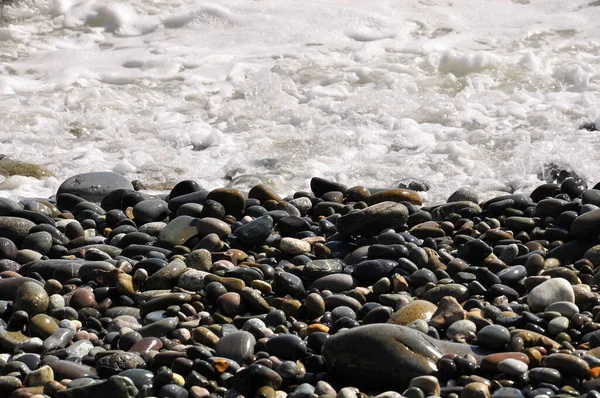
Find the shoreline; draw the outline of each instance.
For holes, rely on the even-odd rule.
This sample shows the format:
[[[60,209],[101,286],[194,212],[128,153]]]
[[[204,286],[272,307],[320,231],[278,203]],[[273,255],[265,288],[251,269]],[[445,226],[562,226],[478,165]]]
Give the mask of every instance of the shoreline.
[[[476,192],[460,187],[441,205],[424,205],[419,193],[403,187],[375,191],[314,177],[309,189],[283,197],[264,184],[255,185],[246,193],[230,187],[205,191],[192,179],[178,182],[165,197],[144,194],[118,173],[100,172],[74,176],[62,182],[55,199],[0,200],[0,391],[16,398],[29,393],[57,397],[102,396],[108,389],[117,397],[295,397],[349,397],[364,393],[384,397],[476,397],[583,396],[596,398],[600,364],[598,269],[600,262],[600,191],[569,175],[561,183],[543,182],[530,194],[506,194],[481,202]]]

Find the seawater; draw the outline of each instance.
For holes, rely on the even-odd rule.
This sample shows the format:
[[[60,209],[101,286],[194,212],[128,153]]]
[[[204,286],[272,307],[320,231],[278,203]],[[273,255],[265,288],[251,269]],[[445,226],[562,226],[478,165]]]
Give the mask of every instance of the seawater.
[[[208,189],[229,185],[245,189],[258,182],[269,183],[281,194],[308,189],[311,176],[327,177],[351,186],[391,187],[403,182],[424,181],[432,188],[422,195],[430,202],[442,201],[459,186],[470,186],[484,195],[500,192],[529,192],[539,181],[536,175],[545,163],[554,162],[574,170],[592,185],[600,180],[599,133],[580,128],[584,123],[600,126],[600,2],[591,0],[454,0],[450,1],[286,0],[234,0],[212,1],[182,0],[16,0],[4,8],[0,31],[0,154],[46,167],[56,176],[44,179],[0,176],[0,197],[51,196],[64,178],[82,172],[111,170],[159,189],[182,179],[194,179]]]

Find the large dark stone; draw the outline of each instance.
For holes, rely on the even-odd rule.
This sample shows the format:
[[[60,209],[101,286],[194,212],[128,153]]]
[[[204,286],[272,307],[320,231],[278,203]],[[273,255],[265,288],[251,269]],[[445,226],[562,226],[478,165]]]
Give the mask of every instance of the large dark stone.
[[[382,389],[383,388],[405,389],[413,378],[431,374],[437,371],[436,363],[443,355],[452,353],[461,356],[471,353],[479,362],[485,353],[478,348],[470,345],[441,341],[408,327],[390,324],[374,324],[357,327],[334,335],[327,340],[323,346],[322,355],[334,376],[342,382],[361,387]]]
[[[114,190],[119,189],[124,189],[133,190],[133,186],[130,181],[121,175],[113,172],[106,172],[95,172],[79,174],[71,177],[64,181],[58,189],[57,194],[68,193],[75,195],[92,202],[101,202],[104,197]]]

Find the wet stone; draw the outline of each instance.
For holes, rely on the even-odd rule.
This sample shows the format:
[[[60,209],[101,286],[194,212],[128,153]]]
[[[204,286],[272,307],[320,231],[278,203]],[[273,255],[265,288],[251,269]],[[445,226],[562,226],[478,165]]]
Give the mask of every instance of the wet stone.
[[[417,320],[429,321],[438,308],[436,305],[428,301],[422,300],[417,300],[403,306],[399,310],[392,314],[388,322],[400,325],[407,326]]]
[[[253,220],[248,223],[243,225],[235,230],[235,234],[238,239],[246,244],[255,245],[263,243],[269,236],[273,230],[274,226],[273,218],[268,215],[264,215]]]
[[[131,352],[122,352],[102,357],[96,360],[96,368],[100,377],[105,378],[118,374],[123,371],[137,368],[145,366],[145,362],[138,354]]]
[[[253,354],[256,341],[255,337],[251,333],[244,331],[240,331],[229,334],[220,339],[215,348],[216,355],[232,359],[239,363],[242,363],[244,359]]]
[[[48,307],[49,299],[48,295],[42,286],[35,282],[24,282],[16,292],[14,300],[14,310],[23,310],[31,317],[37,314],[45,312]]]
[[[402,204],[389,201],[385,201],[370,206],[365,209],[350,213],[339,218],[336,225],[339,232],[345,235],[372,235],[377,233],[386,228],[395,228],[401,226],[406,220],[408,216],[408,209]]]

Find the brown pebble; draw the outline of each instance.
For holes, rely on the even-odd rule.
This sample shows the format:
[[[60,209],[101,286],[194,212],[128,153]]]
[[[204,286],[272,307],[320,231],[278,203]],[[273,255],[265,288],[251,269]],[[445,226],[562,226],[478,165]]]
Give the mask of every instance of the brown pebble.
[[[267,282],[256,279],[251,282],[251,287],[259,291],[264,295],[267,295],[271,293],[272,289],[271,285]]]
[[[43,387],[43,393],[51,397],[52,397],[59,391],[61,391],[67,389],[67,387],[60,383],[56,381],[48,381]]]
[[[50,279],[45,283],[44,287],[45,291],[50,295],[55,294],[59,294],[62,290],[62,285],[58,280],[54,279]]]
[[[457,321],[465,319],[465,311],[455,298],[450,296],[446,296],[441,299],[438,304],[438,307],[428,323],[438,329],[445,329],[453,323]]]
[[[209,347],[214,347],[220,340],[218,336],[206,327],[199,327],[192,330],[192,336],[193,340],[201,344],[205,345]]]
[[[316,293],[310,293],[306,298],[304,304],[304,310],[306,314],[307,319],[311,320],[316,319],[322,316],[325,312],[325,303],[322,296]]]
[[[318,332],[330,333],[329,332],[330,328],[328,326],[321,324],[310,324],[306,329],[306,336],[308,336],[313,333]]]
[[[222,295],[217,298],[216,303],[217,307],[222,310],[225,315],[232,317],[239,314],[242,310],[241,303],[241,298],[239,294],[234,292],[229,292]]]
[[[530,363],[529,358],[526,354],[518,352],[506,352],[502,353],[496,353],[488,355],[483,358],[481,362],[481,366],[482,370],[490,372],[496,372],[498,371],[497,367],[498,363],[504,360],[509,358],[516,359],[529,365]]]
[[[70,299],[69,304],[72,307],[77,310],[88,307],[92,307],[97,304],[95,298],[94,294],[92,290],[87,288],[77,288],[74,292]]]

